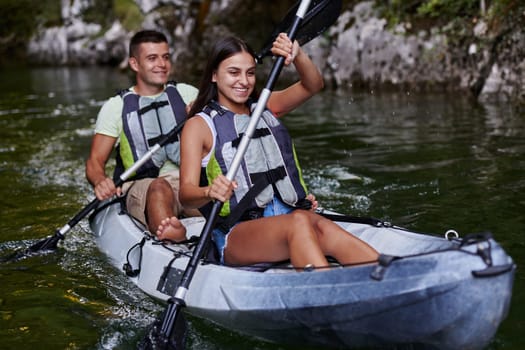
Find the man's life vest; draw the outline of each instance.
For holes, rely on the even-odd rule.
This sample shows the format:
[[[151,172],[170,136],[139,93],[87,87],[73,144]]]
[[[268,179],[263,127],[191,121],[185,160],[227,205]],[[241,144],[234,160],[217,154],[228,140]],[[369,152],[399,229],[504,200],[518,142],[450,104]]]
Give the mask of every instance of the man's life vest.
[[[237,218],[248,210],[263,208],[276,196],[289,206],[303,206],[306,197],[307,191],[291,138],[287,130],[269,110],[265,110],[262,114],[245,154],[235,178],[238,186],[229,201],[223,205],[220,216],[225,217],[231,214]],[[216,131],[216,140],[214,150],[206,167],[202,169],[201,186],[209,185],[220,174],[226,174],[231,165],[241,139],[248,126],[251,117],[247,115],[235,114],[212,101],[201,113],[211,118]],[[209,205],[200,209],[204,215],[208,215]],[[252,104],[251,109],[255,108],[256,104]],[[239,207],[235,216],[236,207]]]
[[[118,93],[123,98],[123,109],[122,113],[123,127],[117,154],[117,165],[115,170],[114,179],[116,179],[154,146],[162,136],[167,134],[186,119],[186,105],[176,87],[176,82],[170,81],[162,94],[154,98],[141,96],[128,89]],[[178,135],[173,142],[166,145],[153,154],[152,158],[145,163],[140,170],[133,178],[157,177],[162,166],[168,159],[178,165],[180,161],[180,144]]]

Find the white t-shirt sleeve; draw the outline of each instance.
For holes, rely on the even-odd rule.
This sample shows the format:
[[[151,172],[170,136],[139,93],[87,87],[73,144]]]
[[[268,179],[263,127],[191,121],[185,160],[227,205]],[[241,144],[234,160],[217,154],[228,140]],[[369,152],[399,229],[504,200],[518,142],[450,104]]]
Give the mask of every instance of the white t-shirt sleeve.
[[[183,83],[177,83],[176,87],[184,102],[187,105],[195,100],[198,94],[198,89],[191,85]]]
[[[122,119],[123,101],[120,96],[114,96],[107,100],[99,111],[95,127],[95,133],[97,133],[117,138],[120,136],[123,127],[122,124]]]

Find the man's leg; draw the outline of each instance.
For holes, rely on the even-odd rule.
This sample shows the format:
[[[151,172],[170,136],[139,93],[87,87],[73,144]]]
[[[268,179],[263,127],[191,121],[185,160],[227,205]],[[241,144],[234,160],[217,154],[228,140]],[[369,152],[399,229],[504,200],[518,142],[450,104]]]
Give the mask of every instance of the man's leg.
[[[166,181],[161,179],[146,178],[143,179],[125,183],[122,190],[126,193],[126,206],[129,214],[148,227],[148,230],[153,234],[158,235],[160,239],[185,240],[185,229],[180,223],[177,218],[180,210],[172,188]],[[184,231],[181,235],[182,229]]]
[[[181,241],[186,239],[186,230],[177,217],[182,210],[175,193],[168,181],[162,177],[153,180],[149,186],[147,191],[145,212],[149,230],[153,233],[157,235],[159,239],[168,239],[176,241]]]

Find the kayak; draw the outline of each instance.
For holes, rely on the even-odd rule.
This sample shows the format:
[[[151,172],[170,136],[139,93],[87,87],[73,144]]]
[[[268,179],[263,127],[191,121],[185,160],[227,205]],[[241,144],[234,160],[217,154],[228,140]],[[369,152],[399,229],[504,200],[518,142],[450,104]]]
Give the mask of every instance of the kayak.
[[[443,349],[482,349],[488,345],[508,313],[516,267],[512,259],[488,232],[461,237],[452,229],[440,236],[415,232],[376,219],[351,217],[324,210],[318,210],[347,231],[365,241],[381,253],[379,263],[348,266],[340,266],[334,260],[329,268],[307,271],[293,269],[289,262],[251,266],[233,267],[219,265],[209,253],[198,266],[186,297],[186,312],[237,332],[275,343],[346,348],[384,346],[404,346]],[[114,266],[122,270],[144,292],[154,298],[166,301],[174,294],[205,221],[202,217],[185,218],[181,220],[186,227],[189,241],[179,244],[160,242],[124,211],[120,202],[115,201],[102,204],[90,217],[90,225],[98,246]]]

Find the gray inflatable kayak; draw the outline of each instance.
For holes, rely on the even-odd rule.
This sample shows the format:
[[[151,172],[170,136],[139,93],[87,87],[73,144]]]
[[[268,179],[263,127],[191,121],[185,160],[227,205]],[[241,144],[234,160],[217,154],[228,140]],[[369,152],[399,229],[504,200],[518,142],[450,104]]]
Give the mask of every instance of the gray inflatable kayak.
[[[507,314],[511,299],[515,268],[513,261],[489,234],[480,234],[459,238],[455,232],[449,231],[443,237],[413,232],[375,220],[364,221],[345,216],[332,216],[340,226],[371,245],[382,254],[379,264],[355,266],[338,266],[320,271],[296,271],[286,263],[270,266],[257,266],[237,268],[223,266],[204,260],[193,277],[186,300],[188,313],[214,322],[225,328],[273,342],[340,347],[344,348],[407,345],[418,347],[442,349],[482,349],[489,343]],[[90,224],[100,250],[107,255],[113,265],[125,271],[133,282],[148,295],[165,301],[173,295],[192,252],[192,244],[162,244],[146,232],[143,227],[123,212],[119,203],[106,203],[90,217]],[[182,220],[188,231],[188,237],[199,235],[204,224],[204,218],[187,218]]]

